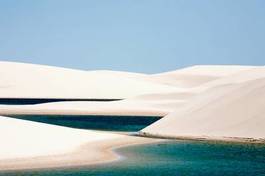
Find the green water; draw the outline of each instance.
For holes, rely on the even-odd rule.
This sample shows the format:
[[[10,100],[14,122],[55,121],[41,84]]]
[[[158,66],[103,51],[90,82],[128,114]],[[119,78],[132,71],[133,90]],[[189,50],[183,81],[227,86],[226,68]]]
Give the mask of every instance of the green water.
[[[160,117],[144,116],[112,116],[90,115],[12,115],[8,117],[10,117],[27,120],[45,123],[57,125],[70,127],[74,128],[85,129],[103,130],[110,131],[138,131],[158,120],[160,119]]]
[[[36,171],[12,172],[0,173],[0,176],[203,176],[265,176],[265,145],[243,144],[227,144],[203,142],[179,141],[173,142],[165,142],[157,144],[152,144],[128,147],[117,150],[118,153],[125,157],[125,159],[109,164],[104,164],[92,167],[60,169],[34,170]]]

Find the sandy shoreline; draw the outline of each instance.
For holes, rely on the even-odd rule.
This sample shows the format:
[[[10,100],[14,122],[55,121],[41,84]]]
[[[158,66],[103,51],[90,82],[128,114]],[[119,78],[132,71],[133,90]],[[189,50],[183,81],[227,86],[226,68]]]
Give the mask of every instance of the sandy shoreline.
[[[44,111],[40,111],[22,110],[15,110],[13,111],[12,107],[8,109],[5,110],[0,107],[0,116],[7,116],[26,115],[51,115],[62,116],[66,115],[73,116],[140,116],[138,117],[147,116],[145,117],[154,116],[161,117],[166,115],[169,113],[165,111],[155,110],[157,111],[152,110],[140,111],[137,112],[133,111],[119,111],[121,112],[116,111],[110,112],[96,111],[90,112],[92,111],[82,111],[62,110]]]
[[[116,139],[111,139],[97,142],[93,143],[88,143],[81,146],[73,152],[57,155],[53,155],[36,157],[13,159],[0,160],[0,172],[7,171],[32,170],[38,169],[59,168],[67,168],[88,166],[92,165],[101,164],[109,162],[117,161],[123,157],[119,155],[115,152],[116,149],[132,145],[138,145],[157,142],[162,141],[161,139],[156,139],[141,137],[121,135],[121,137]]]
[[[59,168],[71,168],[91,166],[100,164],[104,164],[121,160],[123,157],[116,152],[117,149],[129,146],[156,143],[167,140],[177,141],[179,140],[198,141],[226,143],[237,143],[260,144],[265,145],[265,140],[263,139],[236,138],[232,137],[219,137],[193,136],[181,136],[177,137],[163,136],[154,136],[146,134],[141,134],[138,136],[129,136],[125,134],[116,139],[111,139],[103,141],[99,141],[92,144],[88,143],[81,146],[73,152],[57,155],[53,155],[37,157],[14,159],[0,160],[0,172],[8,172],[26,170],[56,169]]]
[[[155,139],[155,138],[159,139],[174,140],[180,140],[199,141],[205,141],[214,142],[227,143],[225,142],[234,143],[239,143],[256,144],[265,144],[265,138],[259,138],[261,139],[256,138],[252,138],[234,137],[223,137],[217,136],[219,137],[211,136],[187,136],[163,135],[155,135],[144,132],[141,132],[137,135],[139,136],[147,138]]]

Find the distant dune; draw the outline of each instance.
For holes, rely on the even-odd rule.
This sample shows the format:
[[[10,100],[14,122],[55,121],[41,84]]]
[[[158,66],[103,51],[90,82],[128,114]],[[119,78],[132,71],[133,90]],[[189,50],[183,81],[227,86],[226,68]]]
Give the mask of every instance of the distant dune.
[[[51,98],[110,99],[124,99],[123,101],[111,102],[62,102],[48,103],[36,105],[18,106],[0,105],[0,114],[6,115],[9,114],[75,114],[108,115],[140,115],[163,116],[185,105],[193,97],[209,88],[224,84],[219,81],[237,73],[255,68],[251,66],[210,66],[204,65],[191,67],[164,73],[150,75],[144,74],[101,70],[103,71],[83,71],[47,66],[7,62],[0,62],[0,76],[3,81],[0,84],[0,97],[27,98]]]
[[[196,65],[198,66],[193,66],[186,68],[181,69],[174,71],[151,75],[150,78],[152,80],[169,85],[173,85],[182,88],[193,88],[204,84],[224,77],[235,74],[242,71],[248,70],[256,67],[250,66],[237,66],[229,65],[225,66],[211,65]]]
[[[173,91],[177,88],[144,80],[144,74],[137,74],[124,72],[106,71],[83,71],[47,66],[9,62],[0,62],[0,98],[72,98],[95,99],[123,99],[147,93],[156,93]]]

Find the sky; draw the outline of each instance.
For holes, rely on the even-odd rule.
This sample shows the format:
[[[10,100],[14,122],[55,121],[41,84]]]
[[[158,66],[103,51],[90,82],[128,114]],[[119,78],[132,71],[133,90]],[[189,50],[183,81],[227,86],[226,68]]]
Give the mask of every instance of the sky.
[[[171,0],[63,0],[0,0],[0,60],[50,65],[86,70],[115,70],[148,73],[157,73],[194,65],[226,64],[241,65],[265,65],[265,0],[259,0]]]

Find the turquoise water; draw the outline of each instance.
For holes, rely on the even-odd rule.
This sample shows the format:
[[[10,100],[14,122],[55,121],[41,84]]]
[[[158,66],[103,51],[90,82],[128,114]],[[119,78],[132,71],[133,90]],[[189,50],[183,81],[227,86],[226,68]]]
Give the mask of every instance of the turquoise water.
[[[67,169],[53,169],[6,173],[0,173],[0,176],[265,176],[265,145],[231,144],[214,143],[204,142],[180,141],[176,141],[174,142],[165,142],[157,144],[153,144],[134,146],[119,149],[116,151],[127,158],[127,159],[109,164],[104,164],[92,167],[88,167]]]
[[[160,119],[160,117],[144,116],[116,116],[84,115],[11,115],[13,116],[8,116],[11,117],[21,119],[34,121],[39,122],[64,126],[75,128],[86,129],[102,130],[111,131],[138,131],[149,125],[154,122]]]

